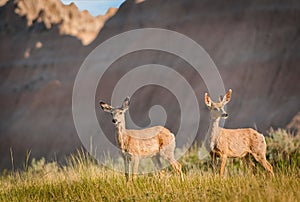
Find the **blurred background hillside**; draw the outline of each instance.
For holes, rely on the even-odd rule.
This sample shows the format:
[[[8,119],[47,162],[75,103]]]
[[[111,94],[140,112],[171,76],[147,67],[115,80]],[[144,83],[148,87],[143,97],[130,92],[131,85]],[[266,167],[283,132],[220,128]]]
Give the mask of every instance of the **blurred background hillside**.
[[[72,116],[72,91],[75,78],[80,66],[89,53],[102,42],[111,37],[128,30],[152,27],[174,30],[193,39],[209,53],[219,70],[226,88],[233,88],[233,98],[227,109],[231,117],[226,121],[226,127],[255,127],[265,134],[271,128],[287,128],[295,133],[300,132],[300,2],[296,0],[281,1],[253,0],[249,1],[239,0],[232,1],[208,0],[151,0],[141,1],[127,0],[118,8],[112,8],[102,15],[94,16],[86,11],[80,11],[75,4],[65,5],[58,0],[1,0],[0,5],[0,152],[0,168],[11,168],[10,148],[12,149],[15,167],[21,167],[25,161],[26,151],[30,150],[32,158],[44,157],[48,160],[55,159],[59,160],[82,146],[75,129]],[[200,142],[204,136],[208,127],[208,113],[203,103],[203,94],[207,89],[201,77],[183,60],[170,54],[148,50],[134,53],[124,56],[114,63],[99,84],[96,99],[109,100],[114,86],[125,73],[136,66],[156,62],[173,68],[182,74],[189,82],[197,94],[201,113],[197,140]],[[140,126],[148,125],[148,120],[145,114],[152,105],[159,104],[165,107],[168,117],[176,117],[178,113],[178,103],[171,101],[175,97],[164,89],[156,87],[144,87],[134,94],[131,105],[136,109],[133,118]],[[114,132],[110,117],[98,112],[99,121],[112,141]],[[167,120],[166,126],[173,131],[178,130],[179,117]]]

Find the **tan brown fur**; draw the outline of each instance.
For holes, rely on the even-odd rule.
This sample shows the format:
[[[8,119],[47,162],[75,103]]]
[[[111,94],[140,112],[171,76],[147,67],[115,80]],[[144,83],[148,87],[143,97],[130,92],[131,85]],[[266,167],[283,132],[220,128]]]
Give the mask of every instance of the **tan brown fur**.
[[[170,144],[175,141],[175,138],[173,134],[167,129],[160,126],[156,126],[156,127],[149,128],[141,130],[126,130],[123,135],[125,140],[124,144],[125,146],[125,150],[131,155],[138,155],[142,157],[151,157],[155,155],[162,150],[162,148],[166,147]],[[141,135],[142,134],[146,134],[146,137]]]
[[[253,156],[270,174],[270,175],[274,176],[272,167],[266,159],[266,147],[267,147],[264,136],[255,130],[250,128],[236,129],[227,129],[219,127],[220,118],[227,118],[228,114],[224,111],[224,106],[230,101],[231,97],[232,90],[230,89],[223,98],[221,96],[219,102],[212,102],[210,98],[206,92],[205,97],[205,103],[210,111],[210,125],[205,144],[206,147],[210,152],[212,158],[213,166],[215,169],[216,157],[220,157],[221,159],[220,176],[222,176],[224,172],[224,168],[226,163],[226,158],[240,158],[244,157],[249,154],[253,155]]]
[[[139,161],[141,158],[152,157],[153,161],[160,170],[162,167],[159,156],[170,162],[173,167],[180,175],[183,181],[183,176],[181,168],[181,164],[177,162],[174,156],[175,144],[175,136],[167,129],[161,126],[157,126],[140,130],[132,130],[126,129],[125,124],[125,112],[129,106],[129,98],[126,98],[120,108],[114,108],[104,102],[100,102],[100,105],[103,110],[112,114],[113,118],[113,123],[115,124],[116,130],[117,140],[120,148],[123,154],[125,167],[125,173],[126,179],[128,182],[129,174],[129,162],[132,161],[133,167],[133,175],[137,174]]]

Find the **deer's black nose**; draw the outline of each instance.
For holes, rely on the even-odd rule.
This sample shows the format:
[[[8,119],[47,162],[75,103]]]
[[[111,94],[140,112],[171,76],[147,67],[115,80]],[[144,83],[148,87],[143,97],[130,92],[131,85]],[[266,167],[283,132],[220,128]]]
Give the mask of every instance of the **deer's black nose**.
[[[112,122],[115,123],[118,121],[116,119],[112,119]]]
[[[229,116],[227,115],[229,114],[225,113],[221,115],[223,116],[221,117],[227,118]]]

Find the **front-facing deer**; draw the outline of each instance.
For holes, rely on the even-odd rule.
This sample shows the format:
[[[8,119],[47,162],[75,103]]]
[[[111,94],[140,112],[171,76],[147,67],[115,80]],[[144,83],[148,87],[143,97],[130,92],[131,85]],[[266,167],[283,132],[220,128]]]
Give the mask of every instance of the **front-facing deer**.
[[[270,173],[270,175],[274,176],[272,167],[266,159],[266,144],[264,136],[255,130],[250,128],[236,129],[227,129],[219,127],[219,122],[221,118],[227,118],[228,115],[224,109],[224,106],[229,102],[231,98],[232,91],[230,88],[223,99],[221,96],[219,102],[213,102],[207,93],[205,93],[205,103],[210,111],[210,124],[206,139],[205,145],[207,150],[209,151],[212,158],[212,162],[214,167],[216,162],[216,157],[220,157],[221,161],[220,176],[222,176],[224,172],[225,163],[227,158],[240,158],[244,157],[248,154],[252,154],[255,159]]]
[[[181,168],[181,164],[177,162],[174,156],[175,144],[175,136],[167,129],[161,126],[157,126],[140,130],[132,130],[126,129],[125,124],[125,113],[129,107],[129,96],[124,101],[121,107],[116,108],[109,105],[100,100],[100,106],[105,112],[109,112],[112,116],[112,121],[115,126],[117,138],[118,143],[124,159],[125,173],[126,180],[128,181],[129,177],[129,162],[132,161],[133,165],[133,175],[137,174],[139,161],[141,158],[152,157],[153,162],[158,166],[158,170],[162,168],[159,156],[170,162],[172,166],[180,175],[183,181],[183,176]]]

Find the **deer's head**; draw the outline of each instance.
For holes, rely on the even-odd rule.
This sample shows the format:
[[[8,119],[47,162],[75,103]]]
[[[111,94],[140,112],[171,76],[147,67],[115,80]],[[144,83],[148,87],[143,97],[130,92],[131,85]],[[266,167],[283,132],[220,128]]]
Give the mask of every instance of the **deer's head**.
[[[121,107],[113,107],[110,105],[102,101],[99,103],[102,110],[111,114],[112,116],[112,121],[117,127],[120,124],[125,124],[125,113],[128,109],[129,108],[130,98],[128,97],[127,96],[123,102]]]
[[[208,93],[205,93],[205,103],[209,110],[210,110],[210,114],[212,119],[216,119],[221,117],[223,118],[227,118],[228,116],[227,112],[224,110],[224,106],[229,102],[231,98],[232,91],[230,88],[227,93],[226,93],[224,97],[220,96],[219,101],[220,102],[213,102],[209,96]]]

